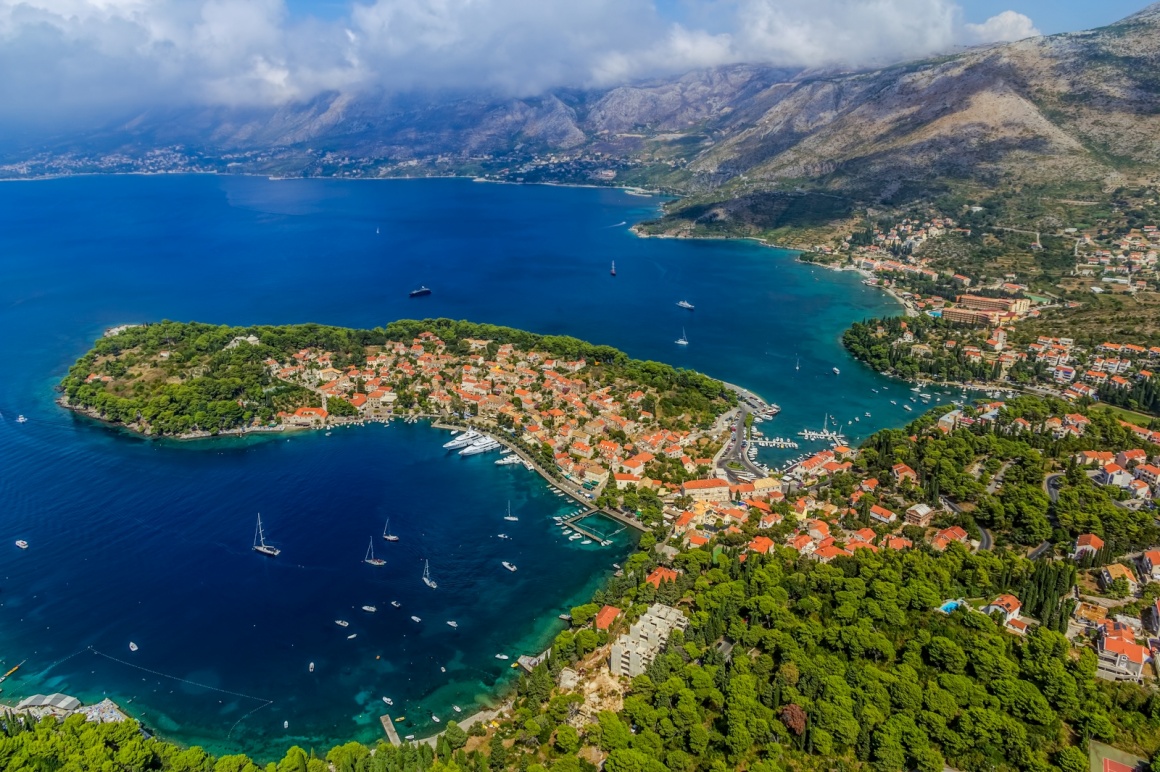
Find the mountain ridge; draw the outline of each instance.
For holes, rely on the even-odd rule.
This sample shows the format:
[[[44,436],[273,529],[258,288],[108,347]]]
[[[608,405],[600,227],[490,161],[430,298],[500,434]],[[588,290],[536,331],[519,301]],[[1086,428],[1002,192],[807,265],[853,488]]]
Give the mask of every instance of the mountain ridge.
[[[103,153],[131,159],[174,147],[173,165],[192,158],[211,168],[288,175],[394,176],[402,174],[459,173],[576,181],[577,176],[618,182],[657,185],[682,193],[735,188],[816,189],[868,201],[891,201],[957,185],[1114,184],[1128,174],[1156,174],[1160,152],[1160,2],[1107,27],[992,45],[872,70],[829,72],[737,64],[598,90],[561,89],[531,98],[498,98],[475,94],[393,95],[324,94],[306,102],[266,110],[214,108],[146,112],[88,133],[62,137],[8,156],[0,172],[12,177],[36,173],[28,158],[82,158]]]

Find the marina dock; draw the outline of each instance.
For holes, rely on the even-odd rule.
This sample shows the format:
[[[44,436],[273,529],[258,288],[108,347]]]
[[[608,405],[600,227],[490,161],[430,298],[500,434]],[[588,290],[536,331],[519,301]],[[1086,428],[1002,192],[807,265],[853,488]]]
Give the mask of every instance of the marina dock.
[[[393,719],[389,714],[380,716],[380,721],[386,734],[388,739],[393,746],[400,746],[401,742],[400,738],[394,726]]]
[[[608,536],[602,536],[584,528],[579,522],[591,516],[599,514],[627,526],[643,532],[648,529],[639,520],[627,516],[615,511],[596,508],[592,508],[566,518],[562,521],[575,531],[598,542],[602,541]]]

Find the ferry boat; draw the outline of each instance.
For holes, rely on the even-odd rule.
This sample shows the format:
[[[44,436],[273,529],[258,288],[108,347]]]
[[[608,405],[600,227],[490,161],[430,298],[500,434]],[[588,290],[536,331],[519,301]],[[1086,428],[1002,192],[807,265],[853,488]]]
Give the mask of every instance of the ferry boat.
[[[27,541],[23,540],[16,540],[15,545],[20,549],[24,550],[28,549],[29,545]]]
[[[266,544],[264,540],[264,534],[259,512],[257,519],[254,542],[252,549],[257,552],[270,557],[276,557],[280,554],[281,550],[275,547]]]
[[[682,336],[674,342],[678,345],[685,346],[689,344],[685,330],[682,327]]]
[[[507,521],[518,521],[518,517],[511,514],[510,505],[510,500],[508,503],[507,515],[503,519]]]
[[[680,307],[691,311],[695,309],[694,305],[685,300],[680,300],[676,305]]]
[[[384,530],[382,536],[383,539],[389,542],[395,542],[399,541],[399,537],[390,533],[389,528],[389,517],[385,523]]]
[[[422,580],[429,588],[433,589],[437,589],[437,583],[430,579],[429,572],[429,562],[425,559],[425,565]]]
[[[418,297],[429,295],[433,292],[425,286],[421,286],[420,288],[414,290],[409,293],[409,297],[413,298]]]
[[[417,617],[419,616],[412,616],[410,617],[414,622],[419,623],[421,622],[421,618]]]
[[[507,561],[502,561],[503,567],[512,572],[517,571],[517,567],[513,564]]]
[[[349,623],[346,621],[341,619],[337,619],[336,621],[335,619],[335,624],[339,626],[344,628],[349,626]]]
[[[367,605],[362,605],[362,610],[369,613],[373,613],[377,612],[377,608],[375,606]]]
[[[458,625],[456,621],[450,620],[446,622],[446,624],[454,629],[458,629]]]
[[[19,414],[16,420],[17,423],[23,423],[27,422],[28,419],[22,414]]]
[[[383,559],[374,557],[373,548],[373,537],[369,540],[368,549],[363,561],[369,565],[379,567],[386,565],[386,561]]]

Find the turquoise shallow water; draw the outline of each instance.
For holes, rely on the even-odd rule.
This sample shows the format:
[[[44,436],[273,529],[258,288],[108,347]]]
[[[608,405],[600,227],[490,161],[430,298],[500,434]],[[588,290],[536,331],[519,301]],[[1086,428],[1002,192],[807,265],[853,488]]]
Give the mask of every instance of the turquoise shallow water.
[[[589,596],[631,547],[624,534],[607,550],[565,542],[549,525],[568,505],[522,467],[495,467],[490,456],[461,459],[441,450],[447,434],[419,425],[376,426],[322,434],[186,443],[145,442],[74,417],[53,404],[53,385],[104,328],[120,323],[171,318],[236,324],[304,322],[373,327],[399,317],[452,316],[580,337],[743,384],[785,408],[766,433],[789,435],[835,413],[858,437],[910,417],[886,399],[905,390],[847,359],[838,336],[851,321],[895,310],[892,302],[846,275],[796,264],[789,254],[748,243],[637,239],[626,226],[654,214],[659,201],[610,190],[487,185],[458,180],[367,182],[206,177],[96,177],[0,185],[0,357],[7,365],[0,386],[0,655],[5,665],[30,660],[2,696],[62,690],[91,700],[107,692],[172,739],[270,758],[294,741],[307,746],[378,737],[383,694],[423,733],[433,711],[446,720],[493,695],[511,671],[495,654],[537,653],[560,627],[555,615]],[[361,563],[367,541],[388,515],[402,542],[375,546],[389,566],[378,570]],[[262,561],[248,549],[258,511],[283,556]],[[440,589],[431,591],[420,582],[422,559],[428,559]],[[434,292],[412,301],[406,292],[423,283]],[[519,523],[501,520],[509,499]],[[23,553],[11,545],[19,537],[33,544]],[[692,313],[674,305],[683,298],[697,305]],[[499,566],[502,559],[520,566],[514,575]],[[691,344],[674,345],[683,328]]]

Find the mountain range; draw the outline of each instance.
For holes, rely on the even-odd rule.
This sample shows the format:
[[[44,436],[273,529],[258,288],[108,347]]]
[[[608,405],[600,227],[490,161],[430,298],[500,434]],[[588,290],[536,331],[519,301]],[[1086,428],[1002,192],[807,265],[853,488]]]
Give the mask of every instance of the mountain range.
[[[826,72],[741,64],[601,90],[560,90],[527,99],[497,98],[469,94],[407,95],[326,94],[307,102],[267,110],[220,108],[157,110],[134,115],[94,130],[29,141],[5,151],[0,172],[7,177],[148,163],[149,168],[210,168],[271,174],[373,176],[440,172],[573,181],[578,177],[660,186],[684,193],[726,189],[739,196],[749,189],[812,189],[870,201],[905,199],[956,185],[1114,185],[1157,175],[1160,156],[1160,2],[1109,27],[998,44],[874,70]]]

